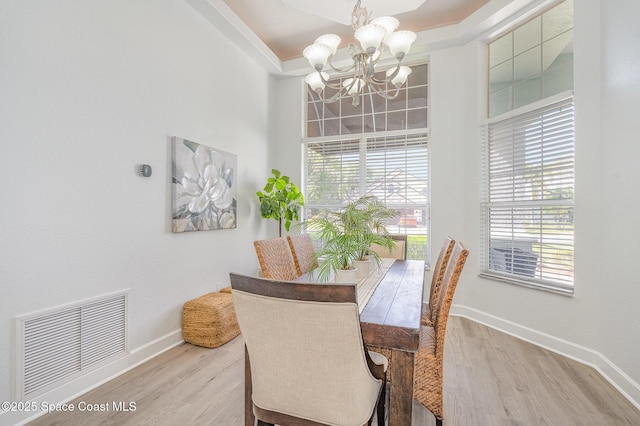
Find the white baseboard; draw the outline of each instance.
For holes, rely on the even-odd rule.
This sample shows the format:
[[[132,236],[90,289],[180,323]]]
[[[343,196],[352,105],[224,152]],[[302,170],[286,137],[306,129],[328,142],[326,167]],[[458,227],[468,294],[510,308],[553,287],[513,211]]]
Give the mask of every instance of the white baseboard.
[[[62,404],[70,401],[130,370],[152,358],[182,343],[181,329],[178,329],[132,351],[128,354],[103,367],[90,372],[83,376],[29,401],[39,410],[35,411],[8,411],[0,413],[0,426],[22,425],[44,414],[40,409],[49,404]],[[107,403],[112,401],[103,401]]]
[[[601,353],[593,350],[553,336],[492,315],[482,311],[462,305],[453,304],[449,314],[466,318],[554,352],[594,368],[637,408],[640,409],[640,385]]]

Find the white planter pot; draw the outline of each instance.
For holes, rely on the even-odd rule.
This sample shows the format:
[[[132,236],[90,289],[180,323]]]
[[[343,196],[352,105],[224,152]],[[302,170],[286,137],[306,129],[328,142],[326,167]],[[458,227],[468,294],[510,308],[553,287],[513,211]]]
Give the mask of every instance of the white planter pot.
[[[343,269],[336,270],[335,277],[335,283],[357,283],[357,274],[358,272],[356,268],[353,268],[348,270],[341,270]]]
[[[357,272],[357,278],[360,279],[367,278],[371,273],[372,269],[371,267],[372,263],[370,259],[366,259],[368,260],[358,261],[354,261],[353,264],[355,268],[356,266]]]

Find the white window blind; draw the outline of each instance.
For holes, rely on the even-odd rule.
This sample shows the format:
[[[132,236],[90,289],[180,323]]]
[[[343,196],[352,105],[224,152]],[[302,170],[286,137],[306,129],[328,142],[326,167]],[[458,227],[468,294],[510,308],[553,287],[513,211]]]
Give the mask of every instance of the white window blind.
[[[484,137],[483,194],[481,209],[483,227],[481,263],[481,274],[509,281],[563,293],[573,293],[574,273],[574,108],[573,96],[568,97],[545,106],[504,119],[493,120],[487,125]]]
[[[400,214],[386,225],[391,233],[408,234],[408,258],[427,259],[428,211],[428,153],[426,132],[391,136],[312,142],[305,142],[304,186],[305,200],[305,216],[310,217],[325,209],[337,209],[342,207],[345,202],[354,200],[364,195],[372,195],[389,207],[396,209]]]

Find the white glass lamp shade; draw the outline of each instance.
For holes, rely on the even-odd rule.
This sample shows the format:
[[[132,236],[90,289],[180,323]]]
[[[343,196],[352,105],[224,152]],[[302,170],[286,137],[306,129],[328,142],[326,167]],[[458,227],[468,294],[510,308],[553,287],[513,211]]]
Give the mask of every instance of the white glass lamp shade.
[[[343,87],[344,87],[348,89],[348,93],[349,95],[353,95],[359,93],[360,91],[364,86],[364,82],[362,79],[358,78],[355,79],[355,83],[353,78],[351,78],[344,80],[343,85]]]
[[[379,25],[385,29],[385,35],[383,39],[395,31],[399,24],[399,22],[396,18],[388,16],[382,16],[384,17],[379,17],[372,20],[370,24]]]
[[[332,52],[331,47],[323,44],[314,44],[305,48],[303,52],[303,56],[308,59],[311,66],[315,69],[319,71],[323,68]]]
[[[386,32],[385,28],[379,25],[373,24],[369,24],[361,27],[356,30],[354,36],[359,41],[361,46],[364,51],[371,55],[378,49]]]
[[[341,38],[337,35],[333,34],[324,34],[316,39],[314,44],[322,44],[331,47],[331,54],[335,56],[337,49],[341,42]]]
[[[318,92],[324,89],[325,85],[322,79],[326,80],[330,77],[326,72],[319,73],[321,72],[316,72],[309,74],[305,77],[304,81],[310,86],[312,90]],[[321,79],[321,74],[323,75]]]
[[[399,70],[395,77],[390,82],[397,87],[402,86],[406,82],[409,75],[412,71],[411,67],[404,66],[400,66]],[[394,73],[395,69],[391,69],[386,72],[387,77],[389,77]]]
[[[385,42],[389,48],[392,55],[401,60],[407,52],[408,53],[412,44],[416,38],[416,34],[411,31],[398,31],[391,34],[386,38]]]

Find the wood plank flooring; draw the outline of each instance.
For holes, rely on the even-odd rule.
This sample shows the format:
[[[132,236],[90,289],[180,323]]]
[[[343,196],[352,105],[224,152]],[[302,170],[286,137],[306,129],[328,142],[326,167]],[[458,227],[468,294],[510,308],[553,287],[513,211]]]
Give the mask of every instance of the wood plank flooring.
[[[445,426],[606,425],[640,425],[640,412],[593,369],[505,334],[463,318],[451,317],[448,324],[445,367]],[[29,425],[206,425],[243,426],[243,341],[239,336],[219,349],[207,349],[186,344],[176,347],[73,401],[76,406],[80,402],[109,405],[111,411],[91,412],[51,413],[32,421]],[[413,425],[427,426],[436,425],[433,416],[414,400]],[[113,402],[135,403],[136,411],[118,412],[113,410]]]

